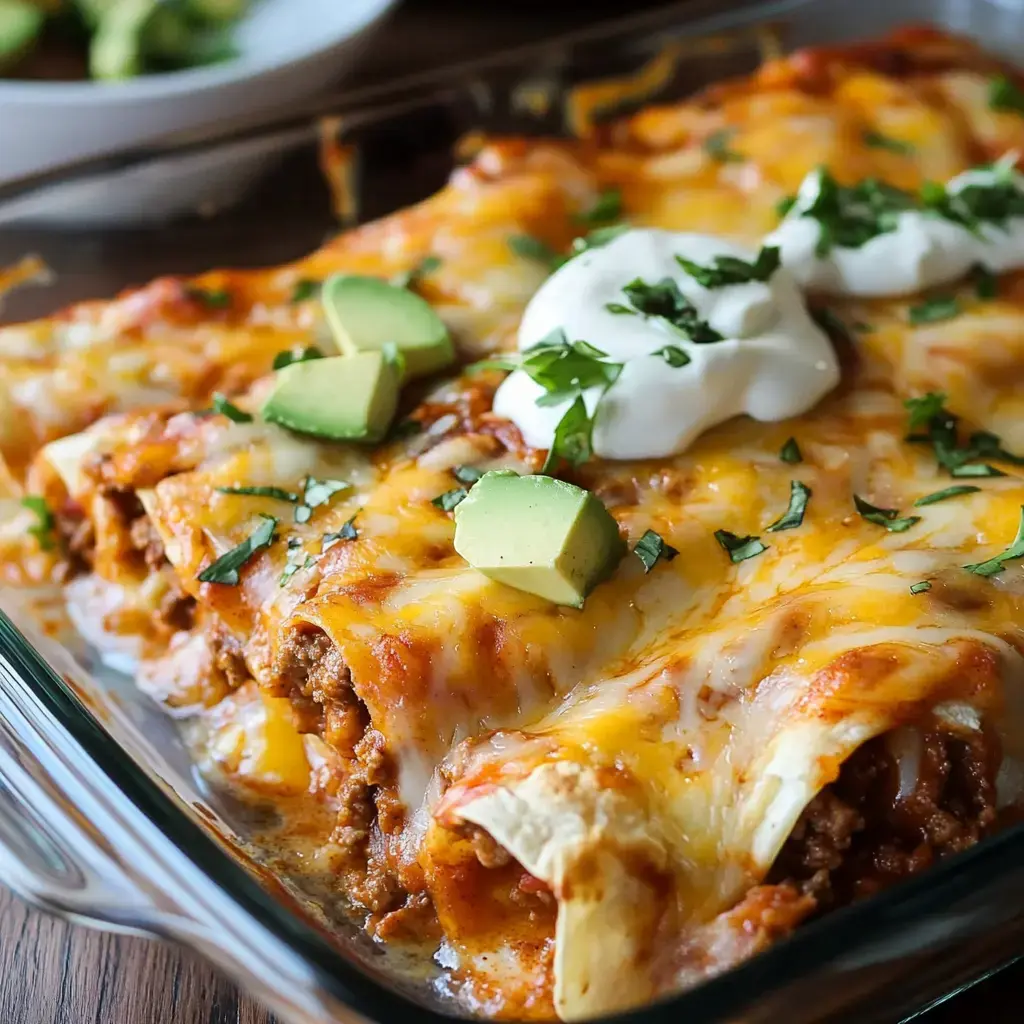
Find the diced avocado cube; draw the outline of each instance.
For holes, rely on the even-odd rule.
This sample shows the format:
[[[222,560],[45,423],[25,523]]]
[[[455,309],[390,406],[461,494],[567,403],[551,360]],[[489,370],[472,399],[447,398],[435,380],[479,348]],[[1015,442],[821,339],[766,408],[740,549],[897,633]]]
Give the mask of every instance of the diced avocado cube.
[[[455,549],[472,566],[490,578],[561,605],[580,608],[592,589],[612,573],[626,550],[616,522],[599,499],[586,490],[556,478],[540,475],[520,476],[508,470],[485,473],[455,510]]]
[[[321,295],[327,321],[342,352],[351,354],[380,350],[389,344],[395,345],[405,359],[405,379],[430,375],[452,364],[455,359],[454,347],[444,323],[424,299],[407,289],[394,286],[378,278],[342,274],[330,276],[323,284]]]
[[[395,362],[380,352],[364,352],[353,356],[338,356],[292,363],[277,372],[275,387],[260,411],[265,419],[297,432],[334,440],[349,440],[375,443],[385,435],[395,414],[400,388],[400,372]]]
[[[38,37],[43,27],[45,16],[44,11],[25,0],[0,0],[0,70],[9,67],[26,54]]]

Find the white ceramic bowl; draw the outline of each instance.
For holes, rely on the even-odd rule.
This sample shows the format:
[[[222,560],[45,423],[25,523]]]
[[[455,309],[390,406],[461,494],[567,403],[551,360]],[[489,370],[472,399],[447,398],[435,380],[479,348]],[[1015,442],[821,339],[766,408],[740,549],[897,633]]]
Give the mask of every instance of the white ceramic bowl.
[[[359,34],[385,12],[395,0],[256,0],[251,12],[235,32],[241,56],[222,64],[169,73],[144,76],[122,82],[36,82],[0,80],[0,183],[77,159],[99,154],[169,134],[206,127],[217,122],[269,110],[314,94],[339,78]]]

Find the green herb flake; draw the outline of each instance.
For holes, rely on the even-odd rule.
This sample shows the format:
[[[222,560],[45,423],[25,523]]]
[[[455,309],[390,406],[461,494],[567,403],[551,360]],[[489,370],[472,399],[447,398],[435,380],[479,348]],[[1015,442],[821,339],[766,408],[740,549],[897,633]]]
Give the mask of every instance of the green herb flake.
[[[279,579],[279,586],[284,586],[298,571],[310,568],[315,564],[315,558],[304,551],[301,539],[294,537],[287,541],[288,553],[285,567]]]
[[[1021,517],[1016,536],[1010,547],[1000,554],[986,561],[964,566],[970,572],[983,576],[991,576],[1001,573],[1005,567],[1005,562],[1018,560],[1024,558],[1024,506],[1021,506]]]
[[[280,488],[271,486],[243,486],[239,487],[216,487],[217,492],[229,495],[237,495],[265,497],[287,502],[294,503],[298,501],[298,495]]]
[[[817,192],[809,202],[797,206],[799,216],[812,218],[819,223],[819,237],[814,251],[820,257],[826,256],[834,247],[859,248],[876,236],[896,230],[900,214],[915,207],[918,203],[914,196],[877,179],[868,178],[852,186],[841,186],[824,167],[817,170]]]
[[[996,467],[988,464],[966,464],[964,465],[956,465],[949,468],[950,475],[956,478],[988,478],[1003,477],[1007,475],[1004,472]]]
[[[668,345],[652,353],[652,355],[662,357],[669,366],[675,368],[679,368],[688,365],[691,361],[691,359],[685,350],[677,346]]]
[[[911,585],[909,589],[910,593],[914,595],[932,590],[932,584],[928,581],[921,581]]]
[[[914,501],[914,507],[922,507],[930,505],[963,495],[981,491],[979,487],[971,485],[956,485],[922,496]]]
[[[802,525],[809,500],[813,493],[808,486],[797,480],[792,480],[790,486],[791,490],[789,506],[786,512],[778,519],[765,529],[769,532],[776,532],[796,528]]]
[[[777,201],[775,205],[775,212],[780,218],[784,218],[793,208],[797,202],[797,196],[793,195],[787,195]]]
[[[736,129],[728,128],[723,128],[712,133],[703,140],[703,150],[715,160],[722,163],[735,162],[741,162],[746,158],[741,154],[730,148],[729,144],[736,133]]]
[[[779,459],[788,464],[800,464],[803,460],[802,454],[795,437],[789,437],[780,450],[779,455]]]
[[[628,224],[617,224],[595,229],[584,236],[575,238],[572,243],[572,254],[576,256],[591,249],[602,247],[630,229]]]
[[[342,526],[338,531],[330,533],[325,533],[322,538],[321,547],[321,553],[325,552],[339,542],[358,539],[358,532],[354,525],[356,515],[352,515]]]
[[[235,423],[248,423],[254,420],[252,415],[240,409],[227,399],[223,394],[218,392],[213,395],[212,400],[213,409]]]
[[[296,304],[312,300],[318,297],[320,292],[322,282],[311,279],[300,279],[294,283],[290,299],[291,304]]]
[[[941,392],[929,392],[924,395],[905,399],[903,405],[910,412],[909,423],[909,429],[914,430],[926,426],[938,415],[944,412],[944,406],[947,396]]]
[[[469,491],[465,488],[454,488],[432,499],[432,504],[445,512],[452,512],[467,496]]]
[[[422,258],[418,264],[411,269],[397,273],[391,277],[389,283],[394,287],[410,289],[415,287],[422,279],[437,271],[443,263],[442,259],[435,255],[431,254]]]
[[[232,293],[225,289],[208,289],[196,286],[186,286],[185,291],[189,298],[211,309],[225,309],[232,305]]]
[[[215,583],[234,586],[239,583],[239,569],[244,565],[260,550],[267,547],[273,542],[276,528],[279,522],[277,518],[260,513],[260,517],[263,521],[247,539],[218,558],[198,574],[198,581],[206,583]]]
[[[553,442],[541,471],[546,474],[552,471],[562,459],[577,467],[592,457],[592,439],[593,421],[586,408],[582,395],[579,395],[566,411],[556,427]]]
[[[392,442],[410,438],[423,432],[423,424],[418,420],[410,418],[406,418],[395,423],[389,431],[385,441]]]
[[[970,276],[974,286],[975,294],[978,299],[985,300],[997,298],[999,289],[999,281],[997,275],[980,263],[975,263],[971,269]]]
[[[52,550],[55,545],[54,532],[56,524],[55,518],[46,501],[42,496],[34,495],[28,495],[20,498],[20,504],[34,514],[37,520],[36,524],[28,527],[28,533],[34,537],[42,550]]]
[[[990,80],[988,88],[988,102],[989,108],[996,111],[1009,112],[1024,114],[1024,92],[1009,78],[1005,75],[1000,75]]]
[[[309,346],[299,350],[284,350],[276,354],[272,363],[272,369],[276,371],[295,363],[324,358],[321,350],[315,346]]]
[[[660,320],[673,328],[686,338],[698,344],[711,343],[723,340],[723,336],[712,328],[707,322],[701,319],[695,307],[683,294],[674,279],[666,277],[656,284],[650,284],[637,277],[622,289],[634,308],[643,315]]]
[[[779,247],[762,247],[754,261],[750,262],[733,256],[721,255],[714,257],[713,266],[707,267],[675,254],[675,261],[695,280],[705,288],[712,289],[751,282],[766,282],[779,267],[781,263]]]
[[[873,129],[867,129],[862,134],[863,141],[868,147],[882,149],[901,155],[912,155],[915,151],[915,147],[910,143],[887,136]]]
[[[992,180],[971,182],[954,191],[937,183],[926,183],[921,189],[921,202],[926,211],[960,225],[978,236],[983,225],[989,224],[1004,228],[1009,217],[1024,215],[1024,196],[1012,174],[1013,166],[1000,161],[988,168],[993,174]]]
[[[679,554],[678,550],[668,544],[659,534],[652,530],[647,530],[634,547],[633,551],[644,565],[645,574],[650,572],[660,558],[668,562],[672,560]]]
[[[716,530],[714,534],[715,538],[721,546],[728,554],[733,563],[738,563],[756,556],[767,550],[767,546],[762,543],[759,537],[750,535],[741,537],[729,531],[723,530]]]
[[[471,485],[480,479],[484,471],[472,466],[466,465],[455,466],[452,472],[455,478],[461,483]]]
[[[889,532],[904,532],[921,520],[920,516],[899,517],[898,510],[879,507],[875,506],[854,494],[853,498],[857,513],[868,522],[882,526]]]
[[[621,216],[623,207],[621,191],[618,187],[607,189],[601,192],[594,204],[589,210],[575,215],[573,219],[579,223],[595,226],[617,220]]]
[[[554,270],[564,260],[549,244],[534,236],[523,234],[509,236],[508,241],[509,248],[515,255],[528,260],[544,264]]]
[[[604,308],[609,312],[616,315],[637,315],[636,310],[619,303],[606,303]]]
[[[909,322],[913,325],[921,325],[944,321],[956,317],[962,310],[959,300],[953,296],[936,296],[920,304],[910,307],[908,311]]]
[[[303,489],[303,503],[312,509],[327,504],[334,495],[351,487],[350,483],[344,480],[332,479],[319,480],[309,475],[304,482]]]

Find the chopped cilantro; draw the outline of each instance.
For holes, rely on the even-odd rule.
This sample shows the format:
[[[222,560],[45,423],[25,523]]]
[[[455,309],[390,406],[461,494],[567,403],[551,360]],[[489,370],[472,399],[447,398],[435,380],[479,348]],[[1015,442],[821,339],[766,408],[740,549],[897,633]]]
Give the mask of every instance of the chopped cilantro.
[[[431,503],[445,512],[452,512],[467,496],[469,491],[465,488],[455,488],[441,494],[434,498]]]
[[[651,354],[655,356],[661,356],[670,367],[677,368],[687,365],[691,362],[689,355],[680,347],[671,345],[667,345]]]
[[[41,550],[50,550],[55,546],[54,531],[57,522],[44,497],[36,495],[29,495],[20,498],[20,504],[32,512],[38,520],[36,524],[28,528],[28,533],[35,537]]]
[[[703,150],[714,159],[722,163],[731,162],[740,162],[745,159],[743,155],[731,149],[728,145],[735,134],[735,129],[725,128],[712,133],[703,140]]]
[[[231,495],[241,495],[263,497],[294,503],[298,501],[298,495],[280,488],[271,486],[243,486],[239,487],[217,487],[216,490],[221,493]]]
[[[468,465],[455,466],[452,473],[460,483],[471,485],[479,480],[484,471]]]
[[[389,283],[395,287],[408,289],[413,287],[424,277],[436,271],[442,264],[441,258],[432,254],[424,257],[411,269],[397,273],[392,276]]]
[[[321,547],[321,553],[326,552],[338,542],[357,539],[358,532],[354,525],[355,514],[342,525],[338,531],[334,532],[325,533],[322,538]]]
[[[715,531],[714,535],[717,541],[728,554],[733,563],[738,563],[756,556],[767,550],[767,546],[762,543],[758,537],[749,535],[741,537],[729,531],[719,529]]]
[[[314,299],[319,295],[322,282],[311,279],[300,279],[294,284],[290,300],[291,303],[296,304]]]
[[[947,396],[941,392],[929,392],[924,395],[905,399],[903,405],[910,412],[909,427],[913,430],[928,425],[933,418],[944,411],[944,404]]]
[[[974,285],[976,297],[980,299],[992,299],[998,296],[999,283],[998,278],[991,270],[980,263],[976,263],[971,269],[971,279]]]
[[[273,541],[278,519],[261,513],[260,517],[263,521],[247,539],[218,558],[198,574],[198,581],[209,583],[215,583],[234,586],[239,583],[239,569],[248,562],[251,557],[261,549],[269,546]]]
[[[1021,506],[1021,517],[1016,536],[1010,547],[1000,554],[986,561],[964,566],[970,572],[983,576],[991,576],[1002,572],[1006,562],[1024,558],[1024,506]]]
[[[956,485],[922,496],[914,501],[914,507],[922,507],[940,502],[955,497],[980,491],[979,487],[971,485]]]
[[[819,168],[817,175],[818,190],[811,201],[799,207],[799,216],[813,218],[819,222],[819,236],[815,251],[819,257],[827,255],[833,247],[858,248],[876,236],[896,230],[900,213],[914,207],[916,201],[910,194],[876,179],[868,178],[852,186],[840,186],[825,168]]]
[[[285,567],[279,579],[279,585],[284,586],[298,571],[310,568],[315,562],[314,557],[304,551],[301,539],[292,536],[287,543],[288,553]]]
[[[620,303],[606,303],[604,308],[609,312],[618,315],[636,315],[636,310],[633,309]]]
[[[932,584],[928,581],[921,581],[911,585],[909,589],[911,594],[917,594],[929,591],[932,587]]]
[[[225,289],[208,289],[196,286],[186,286],[185,291],[189,298],[212,309],[221,309],[229,307],[232,303],[232,297],[231,292]]]
[[[629,230],[629,226],[624,223],[598,228],[581,237],[574,239],[572,245],[572,255],[577,255],[590,249],[598,248],[607,244],[625,232]]]
[[[854,494],[854,502],[856,510],[861,517],[870,522],[884,527],[888,532],[904,532],[919,521],[921,517],[913,516],[899,518],[898,510],[879,507],[875,506]]]
[[[246,423],[254,421],[252,415],[240,409],[232,403],[222,394],[218,392],[213,395],[212,400],[212,404],[215,411],[225,416],[230,420],[237,423]]]
[[[542,473],[548,473],[556,467],[561,458],[575,466],[588,461],[592,454],[592,439],[593,421],[586,408],[582,395],[578,395],[566,411],[556,427],[552,444],[542,469]]]
[[[800,481],[792,480],[790,485],[791,489],[789,506],[786,512],[778,519],[766,528],[768,532],[776,532],[796,528],[802,525],[806,511],[807,505],[812,493],[811,489]]]
[[[323,354],[320,349],[315,346],[309,346],[299,350],[284,350],[276,354],[272,363],[272,369],[276,371],[294,363],[323,358]]]
[[[779,453],[779,459],[784,462],[790,464],[797,464],[803,461],[802,454],[795,438],[791,437],[784,443]]]
[[[901,155],[909,155],[915,152],[915,147],[910,143],[887,136],[873,129],[868,129],[863,132],[862,137],[865,144],[870,147],[883,149]]]
[[[678,550],[666,543],[660,535],[652,530],[647,530],[634,547],[633,551],[644,565],[645,574],[650,572],[660,558],[670,562],[679,554]]]
[[[547,265],[551,269],[555,269],[564,259],[547,243],[535,236],[523,234],[509,236],[508,244],[513,253],[522,258]]]
[[[596,226],[618,219],[622,213],[622,200],[621,191],[618,187],[607,189],[601,192],[593,206],[589,210],[575,215],[574,219],[579,223]]]
[[[686,272],[705,288],[712,289],[754,281],[766,282],[779,267],[781,262],[779,248],[762,246],[754,262],[750,262],[736,257],[725,255],[715,256],[713,267],[706,267],[675,254],[675,259]]]
[[[344,480],[332,479],[319,480],[309,475],[304,482],[303,503],[313,508],[326,504],[336,494],[351,487],[350,483]]]
[[[989,82],[988,91],[988,106],[993,110],[1007,112],[1024,113],[1024,92],[1010,79],[1005,75],[998,75]]]
[[[961,306],[959,300],[952,296],[936,296],[918,305],[910,307],[908,311],[909,322],[914,325],[919,325],[943,321],[957,316],[961,311]]]
[[[724,337],[700,318],[695,307],[682,293],[674,280],[667,277],[655,284],[649,284],[638,277],[623,287],[623,291],[636,310],[646,316],[659,319],[672,327],[689,340],[701,344],[721,341]]]
[[[927,210],[977,233],[984,223],[1003,227],[1009,217],[1024,215],[1024,196],[1011,174],[1013,167],[999,162],[991,167],[995,176],[993,181],[970,183],[954,191],[934,182],[924,184],[921,193],[922,203]]]
[[[793,208],[797,202],[797,197],[794,195],[787,195],[778,200],[775,205],[775,211],[780,218],[785,217]]]

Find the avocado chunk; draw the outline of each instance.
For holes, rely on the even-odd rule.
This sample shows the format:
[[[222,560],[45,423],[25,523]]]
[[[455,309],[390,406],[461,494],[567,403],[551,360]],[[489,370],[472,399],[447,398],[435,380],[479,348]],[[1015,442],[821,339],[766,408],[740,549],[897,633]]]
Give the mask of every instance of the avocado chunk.
[[[122,0],[117,4],[109,7],[100,15],[95,33],[90,44],[89,61],[90,73],[93,78],[100,80],[122,80],[140,75],[144,70],[144,34],[149,22],[158,8],[158,0]]]
[[[626,550],[616,522],[599,499],[586,490],[555,478],[541,475],[520,476],[510,470],[485,473],[455,510],[455,550],[472,566],[490,578],[561,605],[581,608],[590,591],[613,572]]]
[[[24,0],[0,0],[0,69],[7,69],[27,53],[41,32],[45,16],[43,10]]]
[[[382,352],[365,352],[352,356],[338,356],[293,363],[276,372],[275,387],[260,411],[265,419],[300,433],[335,440],[348,440],[375,443],[385,435],[395,414],[400,388],[400,371],[395,361]]]
[[[454,347],[445,325],[426,301],[407,289],[397,287],[377,278],[353,275],[333,275],[324,282],[321,293],[326,318],[341,351],[350,354],[378,350],[390,343],[394,344],[405,360],[404,379],[427,376],[452,364],[455,359]]]

